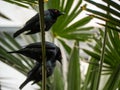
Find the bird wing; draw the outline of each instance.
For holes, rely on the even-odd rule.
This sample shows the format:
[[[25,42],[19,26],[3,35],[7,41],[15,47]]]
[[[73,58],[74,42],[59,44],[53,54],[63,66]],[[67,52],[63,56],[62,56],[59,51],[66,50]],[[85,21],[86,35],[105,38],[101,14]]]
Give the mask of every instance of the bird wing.
[[[40,66],[41,68],[41,64],[37,62],[36,62],[35,66],[28,72],[28,75],[35,74],[33,73],[37,71]]]
[[[25,26],[30,25],[38,21],[39,21],[39,13],[38,13],[26,22]]]
[[[25,48],[42,48],[42,43],[40,42],[35,42],[37,43],[33,43],[26,46]],[[55,49],[56,47],[56,45],[50,42],[45,42],[46,49]]]

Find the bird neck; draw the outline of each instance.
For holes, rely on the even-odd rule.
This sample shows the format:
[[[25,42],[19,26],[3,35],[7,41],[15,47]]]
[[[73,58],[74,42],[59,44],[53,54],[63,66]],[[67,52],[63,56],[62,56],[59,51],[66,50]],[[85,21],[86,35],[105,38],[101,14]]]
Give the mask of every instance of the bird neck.
[[[57,19],[57,17],[54,13],[53,15],[53,12],[50,12],[51,18],[53,19]]]

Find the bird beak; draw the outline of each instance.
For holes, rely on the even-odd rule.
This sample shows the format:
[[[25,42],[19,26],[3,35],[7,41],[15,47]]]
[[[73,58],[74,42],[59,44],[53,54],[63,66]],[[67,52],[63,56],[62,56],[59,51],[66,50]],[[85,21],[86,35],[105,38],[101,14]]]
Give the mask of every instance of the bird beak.
[[[62,66],[62,58],[59,60],[58,60]]]
[[[64,15],[65,13],[66,12],[61,12],[60,15]]]

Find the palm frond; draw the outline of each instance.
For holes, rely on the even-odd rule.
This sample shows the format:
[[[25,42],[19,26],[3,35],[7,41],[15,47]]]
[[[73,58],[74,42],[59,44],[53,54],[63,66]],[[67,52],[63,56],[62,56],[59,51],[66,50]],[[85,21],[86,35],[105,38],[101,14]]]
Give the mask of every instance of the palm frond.
[[[97,18],[104,21],[107,21],[111,24],[109,25],[107,25],[108,28],[112,28],[112,30],[115,30],[119,32],[120,30],[120,9],[119,11],[120,4],[115,2],[116,1],[111,1],[103,0],[103,2],[110,6],[110,8],[105,5],[106,4],[101,4],[94,1],[86,0],[85,1],[87,2],[94,5],[95,6],[100,9],[106,12],[109,12],[110,14],[111,15],[106,15],[106,13],[100,11],[87,8],[86,7],[86,11],[87,11],[94,14],[93,17]],[[113,25],[116,27],[111,27],[111,25]],[[102,24],[100,25],[106,26]]]

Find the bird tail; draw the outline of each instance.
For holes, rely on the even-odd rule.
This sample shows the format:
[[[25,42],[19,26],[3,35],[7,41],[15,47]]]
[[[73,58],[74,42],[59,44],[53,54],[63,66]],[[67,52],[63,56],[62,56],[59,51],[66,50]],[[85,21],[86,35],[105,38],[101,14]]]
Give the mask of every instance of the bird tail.
[[[22,90],[22,88],[30,81],[26,80],[20,85],[19,89]]]
[[[9,53],[18,53],[18,51],[9,51],[11,52],[6,52]]]
[[[26,52],[26,49],[21,49],[19,50],[7,52],[8,53],[18,53],[22,54]]]
[[[22,29],[19,30],[14,33],[13,36],[15,38],[25,31],[23,27]]]

